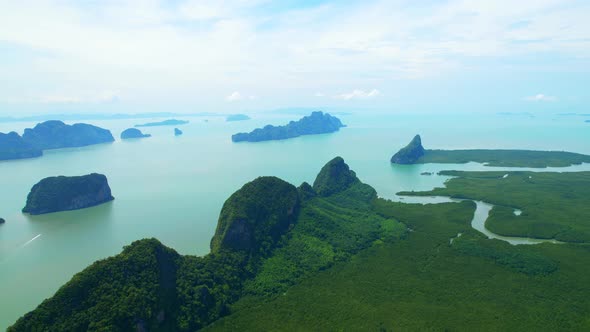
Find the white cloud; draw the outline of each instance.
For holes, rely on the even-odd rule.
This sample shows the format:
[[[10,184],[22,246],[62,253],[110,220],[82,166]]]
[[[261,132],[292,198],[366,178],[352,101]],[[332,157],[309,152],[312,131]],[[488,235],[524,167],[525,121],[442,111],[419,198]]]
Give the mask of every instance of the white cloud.
[[[324,97],[325,95],[325,94],[321,92],[317,92],[313,95],[316,97]]]
[[[525,97],[525,100],[529,101],[540,102],[550,102],[557,101],[557,97],[543,94],[535,94],[537,95]]]
[[[356,89],[349,93],[340,94],[335,96],[334,97],[338,99],[348,100],[355,99],[367,99],[376,97],[381,95],[380,91],[376,89],[374,89],[370,91],[365,91]]]
[[[226,97],[226,101],[230,102],[246,100],[254,100],[258,99],[256,96],[252,95],[244,95],[241,93],[237,91],[235,91]]]
[[[92,94],[77,95],[55,94],[51,94],[42,96],[33,101],[38,101],[42,103],[50,104],[54,104],[60,103],[64,104],[81,103],[111,103],[119,101],[120,97],[118,93],[111,91],[106,91],[98,93]]]
[[[17,48],[25,53],[17,62],[4,61],[0,53],[0,71],[7,82],[36,82],[25,86],[0,86],[0,99],[24,99],[31,95],[47,95],[46,87],[55,87],[59,92],[79,88],[96,91],[114,89],[125,95],[126,100],[182,100],[197,104],[204,101],[217,104],[230,86],[265,92],[264,101],[309,87],[304,96],[312,101],[314,91],[341,91],[351,86],[389,86],[408,79],[418,80],[468,70],[488,69],[516,60],[515,76],[520,68],[541,67],[557,71],[588,71],[590,58],[590,2],[571,0],[525,0],[516,2],[507,0],[450,0],[416,5],[407,1],[372,0],[353,2],[329,2],[316,6],[286,9],[281,6],[261,6],[267,0],[231,0],[214,2],[197,0],[177,1],[152,0],[88,1],[45,0],[32,3],[25,1],[0,1],[0,47]],[[88,96],[50,95],[45,100],[89,100]],[[340,99],[370,98],[370,92],[359,91],[340,95]],[[256,97],[236,95],[227,101],[251,99]],[[539,62],[522,60],[538,56]],[[193,91],[201,91],[196,98]]]

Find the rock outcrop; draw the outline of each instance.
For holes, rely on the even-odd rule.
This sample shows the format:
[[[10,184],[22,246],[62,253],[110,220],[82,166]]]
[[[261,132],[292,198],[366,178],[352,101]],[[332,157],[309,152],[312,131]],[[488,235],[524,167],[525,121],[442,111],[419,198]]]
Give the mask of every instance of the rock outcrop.
[[[5,219],[1,218],[0,219],[0,224],[4,224],[5,223]]]
[[[24,141],[34,147],[42,150],[72,147],[79,147],[103,143],[113,142],[114,139],[110,131],[102,128],[87,124],[79,123],[72,125],[68,125],[60,121],[52,120],[37,124],[33,129],[29,128],[25,129],[23,136]]]
[[[216,231],[211,243],[211,249],[213,253],[226,249],[243,251],[264,256],[270,252],[283,234],[296,222],[300,203],[300,198],[296,187],[276,177],[260,177],[246,184],[226,200],[221,211]]]
[[[416,135],[408,145],[397,152],[396,154],[392,156],[391,161],[392,163],[401,164],[413,164],[421,157],[425,154],[425,150],[422,145],[420,135]]]
[[[359,182],[355,172],[349,169],[349,167],[341,157],[336,157],[323,166],[320,172],[317,176],[314,182],[313,187],[314,192],[321,196],[328,196],[345,190],[355,183]]]
[[[180,129],[176,128],[174,128],[174,134],[175,136],[179,136],[183,134],[183,133]]]
[[[232,135],[232,142],[238,142],[245,141],[252,142],[256,142],[272,140],[279,140],[297,137],[305,135],[321,134],[334,132],[345,126],[339,119],[327,113],[319,112],[312,112],[312,114],[297,121],[292,121],[288,124],[283,126],[276,126],[268,125],[262,128],[259,128],[249,133],[240,133]]]
[[[7,134],[0,133],[0,160],[6,160],[17,159],[30,158],[42,156],[42,150],[37,148],[26,142],[23,139],[20,135],[15,132],[11,132]]]
[[[129,128],[125,130],[120,134],[121,139],[127,139],[142,138],[151,137],[151,135],[149,134],[144,134],[139,130],[135,128]]]
[[[101,174],[93,173],[88,175],[68,177],[64,176],[50,177],[43,179],[38,183],[34,185],[28,195],[26,205],[23,209],[22,212],[34,215],[63,211],[81,209],[101,204],[115,199],[111,194],[111,191],[106,176]]]

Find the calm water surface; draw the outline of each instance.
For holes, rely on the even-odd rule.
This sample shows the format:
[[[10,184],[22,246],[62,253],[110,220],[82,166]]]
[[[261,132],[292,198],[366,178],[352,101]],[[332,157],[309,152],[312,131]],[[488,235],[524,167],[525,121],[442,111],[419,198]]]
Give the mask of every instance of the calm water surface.
[[[230,137],[233,133],[250,130],[268,123],[282,124],[300,117],[295,115],[260,115],[249,121],[225,123],[222,118],[187,118],[191,123],[179,127],[185,132],[183,136],[173,137],[173,127],[141,128],[144,133],[151,133],[153,137],[139,140],[119,141],[120,131],[137,123],[148,122],[152,119],[111,121],[84,121],[112,130],[117,142],[82,148],[48,151],[42,158],[0,162],[0,216],[7,220],[0,228],[0,329],[4,329],[52,294],[71,277],[94,261],[120,252],[123,246],[141,238],[154,237],[183,254],[206,255],[223,201],[246,182],[263,175],[275,175],[297,185],[304,181],[312,183],[320,168],[332,158],[340,154],[363,181],[373,186],[382,197],[397,199],[395,193],[402,190],[428,190],[443,184],[447,177],[419,175],[446,169],[473,170],[494,169],[477,164],[395,166],[388,162],[392,154],[407,143],[415,134],[420,133],[426,148],[515,148],[571,151],[590,154],[590,125],[576,117],[554,116],[525,117],[492,115],[428,116],[358,114],[339,117],[349,126],[338,133],[304,137],[283,141],[232,144]],[[20,212],[31,187],[43,177],[59,175],[83,175],[92,172],[107,174],[116,201],[88,209],[37,216],[27,216]],[[1,123],[0,132],[16,131],[20,133],[35,123]],[[590,170],[590,165],[581,165],[569,170]]]

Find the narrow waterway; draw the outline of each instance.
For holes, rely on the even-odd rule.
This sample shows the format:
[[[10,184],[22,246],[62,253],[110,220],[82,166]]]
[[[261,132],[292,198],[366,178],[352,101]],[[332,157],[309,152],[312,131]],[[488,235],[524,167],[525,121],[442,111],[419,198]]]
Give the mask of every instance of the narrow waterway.
[[[476,204],[476,209],[471,224],[472,227],[482,233],[490,239],[496,239],[505,241],[513,245],[548,243],[563,243],[553,239],[544,239],[521,237],[504,236],[493,233],[485,227],[485,223],[488,217],[490,212],[494,205],[480,201],[474,201]],[[399,196],[400,200],[406,203],[431,204],[435,204],[449,202],[457,202],[464,201],[461,199],[457,199],[441,196]],[[520,215],[521,211],[516,209],[514,212],[516,215]]]

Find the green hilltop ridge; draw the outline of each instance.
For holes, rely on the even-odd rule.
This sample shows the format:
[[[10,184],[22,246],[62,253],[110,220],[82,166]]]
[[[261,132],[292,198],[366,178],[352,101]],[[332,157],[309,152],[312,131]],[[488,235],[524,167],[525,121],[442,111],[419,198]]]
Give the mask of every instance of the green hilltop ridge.
[[[401,164],[413,164],[417,162],[425,153],[425,151],[422,145],[420,135],[416,135],[408,145],[400,150],[396,154],[392,156],[391,161],[392,163]]]
[[[43,153],[41,149],[37,148],[26,142],[23,139],[18,133],[14,132],[7,133],[9,134],[0,133],[0,160],[7,160],[28,158],[32,158],[42,156]]]
[[[63,211],[80,209],[97,205],[113,200],[106,176],[97,173],[93,173],[88,175],[67,177],[66,176],[48,177],[43,179],[33,186],[27,198],[26,206],[22,210],[23,213],[28,213],[34,215]]]
[[[471,162],[483,163],[485,166],[508,167],[530,167],[535,168],[558,167],[565,167],[585,163],[590,163],[590,156],[582,154],[562,151],[545,151],[523,150],[493,149],[440,150],[424,149],[421,142],[420,136],[416,135],[410,143],[394,155],[391,159],[391,163],[402,164],[450,163],[461,164]]]
[[[338,131],[340,128],[345,127],[338,118],[326,113],[319,111],[310,113],[312,114],[304,117],[297,121],[292,121],[283,126],[276,126],[268,125],[262,128],[258,128],[249,133],[239,133],[232,135],[232,142],[238,142],[246,141],[249,142],[256,142],[272,140],[282,140],[307,135],[330,133]]]
[[[127,139],[144,138],[151,137],[151,135],[149,134],[144,134],[139,130],[135,128],[128,128],[123,131],[120,135],[121,139]]]
[[[275,177],[260,177],[245,185],[228,198],[221,211],[217,229],[211,241],[211,253],[203,257],[178,255],[154,239],[137,241],[125,248],[121,254],[97,262],[76,275],[51,298],[46,300],[38,307],[18,320],[8,331],[48,330],[138,330],[194,331],[202,328],[216,320],[231,313],[231,304],[245,296],[272,296],[294,284],[304,277],[326,268],[338,261],[345,261],[358,251],[368,247],[376,240],[401,236],[406,231],[403,225],[368,211],[371,201],[375,199],[374,190],[354,177],[351,181],[326,181],[324,174],[320,181],[332,196],[318,197],[309,184],[304,183],[299,189],[288,183]],[[329,163],[348,171],[347,177],[354,176],[341,159]]]
[[[34,128],[26,128],[22,137],[24,141],[34,147],[42,150],[85,146],[103,143],[113,142],[114,139],[110,131],[102,128],[87,124],[81,123],[77,123],[73,125],[67,125],[61,121],[52,120],[37,124]]]
[[[296,221],[301,201],[296,187],[276,177],[260,177],[245,185],[226,200],[220,214],[217,228],[211,242],[211,251],[214,253],[224,249],[242,250],[255,255],[267,255],[274,247],[281,237]]]
[[[323,166],[313,185],[313,191],[321,196],[328,196],[345,190],[351,186],[351,185],[360,181],[356,176],[355,172],[349,169],[349,167],[341,157],[336,157]]]

